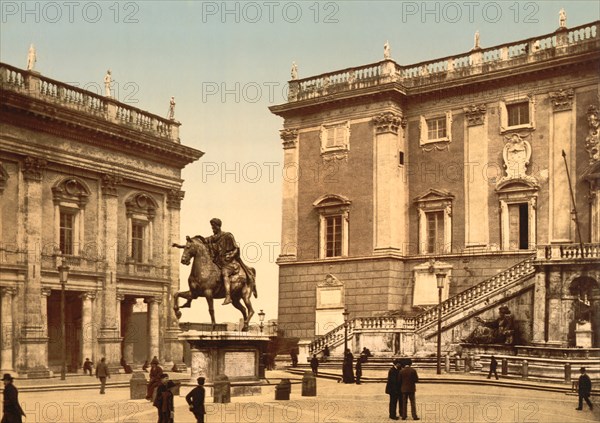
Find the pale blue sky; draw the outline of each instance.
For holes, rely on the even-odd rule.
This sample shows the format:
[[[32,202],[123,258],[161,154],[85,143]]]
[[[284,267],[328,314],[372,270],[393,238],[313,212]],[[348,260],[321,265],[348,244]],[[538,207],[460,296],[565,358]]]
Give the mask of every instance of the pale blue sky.
[[[349,1],[343,2],[287,1],[259,2],[143,1],[76,1],[72,7],[66,2],[26,2],[1,0],[0,61],[25,69],[29,43],[35,43],[38,57],[36,69],[46,76],[99,91],[106,70],[110,68],[116,83],[118,100],[166,117],[170,95],[176,97],[176,119],[182,122],[181,139],[184,144],[205,151],[204,157],[184,170],[186,197],[182,206],[181,235],[210,234],[209,218],[219,217],[224,221],[223,229],[234,233],[248,262],[257,268],[259,297],[254,302],[255,310],[264,309],[268,319],[277,317],[277,267],[274,262],[279,250],[269,246],[280,241],[282,148],[279,136],[282,120],[269,112],[267,106],[282,103],[292,61],[297,61],[300,78],[340,69],[376,62],[383,58],[383,44],[389,40],[393,60],[403,65],[469,51],[473,46],[473,34],[479,29],[482,48],[552,32],[558,27],[558,11],[564,6],[568,15],[567,26],[572,27],[600,19],[600,7],[598,1],[499,1],[495,2]],[[208,321],[206,306],[202,298],[184,313],[182,321]],[[234,308],[217,305],[217,321],[237,321],[239,314]],[[181,284],[186,290],[188,269],[182,267]]]

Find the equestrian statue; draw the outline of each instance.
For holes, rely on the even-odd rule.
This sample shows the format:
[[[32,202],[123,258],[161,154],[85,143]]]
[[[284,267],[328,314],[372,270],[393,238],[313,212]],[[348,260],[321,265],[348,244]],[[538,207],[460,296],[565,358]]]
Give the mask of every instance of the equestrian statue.
[[[186,244],[182,245],[174,243],[171,246],[183,249],[181,263],[187,265],[192,264],[188,282],[190,291],[176,292],[174,296],[174,310],[178,320],[181,316],[178,300],[180,296],[187,300],[180,308],[190,308],[192,300],[200,297],[205,297],[208,304],[213,330],[216,326],[213,304],[213,299],[224,298],[223,305],[231,304],[241,312],[244,320],[243,332],[248,330],[250,320],[254,313],[251,302],[251,295],[257,297],[256,282],[255,278],[256,274],[255,269],[247,266],[243,262],[240,256],[239,249],[232,234],[221,230],[222,223],[220,219],[214,218],[209,220],[214,234],[205,238],[199,235],[192,237],[186,236]]]

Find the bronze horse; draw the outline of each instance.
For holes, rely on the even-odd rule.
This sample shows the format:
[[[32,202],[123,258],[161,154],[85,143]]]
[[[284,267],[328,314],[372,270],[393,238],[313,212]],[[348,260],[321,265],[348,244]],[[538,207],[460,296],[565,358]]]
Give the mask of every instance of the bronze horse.
[[[174,296],[174,310],[177,318],[182,317],[178,301],[179,297],[184,297],[187,301],[181,308],[190,308],[192,300],[201,297],[205,297],[208,304],[213,330],[216,326],[213,303],[213,299],[225,298],[225,291],[219,267],[214,263],[206,240],[201,235],[193,238],[186,236],[186,245],[180,245],[173,242],[172,246],[183,249],[181,263],[188,266],[193,259],[191,271],[188,280],[190,291],[176,292]],[[248,330],[250,320],[254,312],[251,302],[251,294],[257,296],[254,284],[248,283],[248,276],[238,263],[239,270],[236,275],[231,276],[230,283],[232,305],[242,313],[244,321],[243,332]],[[255,277],[255,271],[252,267],[248,269]],[[243,299],[244,305],[240,304]]]

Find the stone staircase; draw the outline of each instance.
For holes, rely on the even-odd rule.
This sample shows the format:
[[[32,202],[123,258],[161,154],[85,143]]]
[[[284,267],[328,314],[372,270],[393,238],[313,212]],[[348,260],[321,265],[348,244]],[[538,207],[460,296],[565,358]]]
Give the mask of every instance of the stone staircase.
[[[411,333],[427,339],[437,334],[437,325],[438,313],[441,308],[442,331],[451,327],[515,296],[533,286],[535,270],[533,263],[536,256],[532,255],[526,259],[483,281],[472,287],[413,317],[397,317],[391,316],[369,317],[358,317],[346,322],[348,340],[352,339],[355,332],[364,329],[376,330],[378,332]],[[321,353],[326,345],[332,350],[343,344],[345,336],[345,325],[343,324],[311,342],[308,346],[309,355]]]

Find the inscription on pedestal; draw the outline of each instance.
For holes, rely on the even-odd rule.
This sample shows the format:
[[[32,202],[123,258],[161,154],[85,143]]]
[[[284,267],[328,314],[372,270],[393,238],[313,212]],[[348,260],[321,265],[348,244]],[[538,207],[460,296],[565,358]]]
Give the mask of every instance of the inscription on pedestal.
[[[230,378],[233,377],[254,377],[256,373],[255,364],[255,352],[247,351],[245,352],[225,352],[224,363],[224,374]]]

